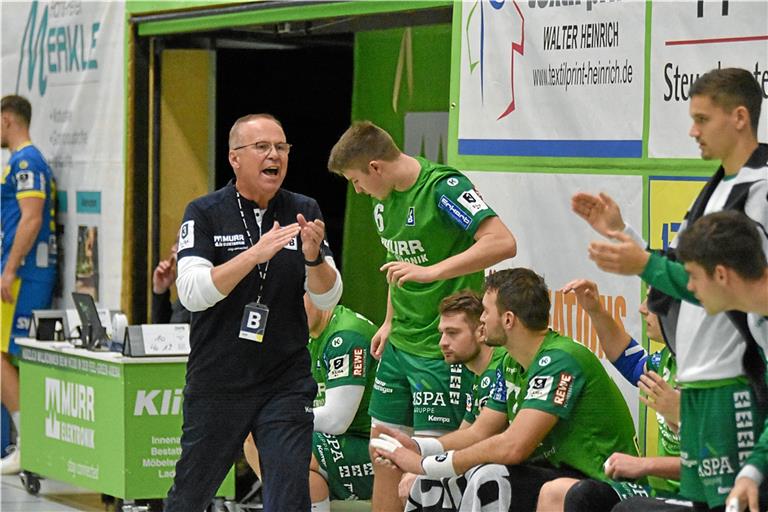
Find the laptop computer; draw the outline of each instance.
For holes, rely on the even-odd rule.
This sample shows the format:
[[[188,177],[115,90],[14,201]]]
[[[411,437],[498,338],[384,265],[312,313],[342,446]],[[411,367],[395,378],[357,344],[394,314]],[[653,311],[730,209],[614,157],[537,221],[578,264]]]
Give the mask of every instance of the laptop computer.
[[[106,330],[101,322],[96,306],[95,302],[92,296],[84,293],[72,292],[72,296],[75,307],[81,322],[80,338],[82,342],[82,346],[93,351],[99,349],[103,350],[108,348],[109,341]]]

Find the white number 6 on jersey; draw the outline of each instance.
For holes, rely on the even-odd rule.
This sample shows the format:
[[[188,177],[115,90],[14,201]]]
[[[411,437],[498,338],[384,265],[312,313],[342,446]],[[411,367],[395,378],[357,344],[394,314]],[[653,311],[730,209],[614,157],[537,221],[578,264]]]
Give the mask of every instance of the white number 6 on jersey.
[[[384,205],[379,203],[375,207],[373,212],[374,218],[377,228],[379,232],[384,232],[384,222],[383,215]]]

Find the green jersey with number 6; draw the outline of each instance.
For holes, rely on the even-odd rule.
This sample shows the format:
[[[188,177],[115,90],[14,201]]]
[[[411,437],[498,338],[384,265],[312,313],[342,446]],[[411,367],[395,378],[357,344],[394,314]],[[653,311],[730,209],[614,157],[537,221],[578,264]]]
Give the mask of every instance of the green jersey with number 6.
[[[368,409],[375,373],[375,362],[370,353],[370,342],[377,329],[375,325],[363,316],[341,305],[337,305],[327,326],[317,338],[310,338],[308,347],[311,355],[312,373],[318,385],[318,392],[314,402],[314,407],[324,406],[326,389],[346,385],[359,385],[366,387],[356,414],[351,424],[345,433],[369,436],[371,422]]]
[[[427,267],[464,251],[474,243],[474,235],[484,219],[497,215],[485,203],[469,180],[456,169],[417,157],[422,167],[415,185],[404,191],[393,190],[384,201],[374,199],[373,216],[381,241],[387,252],[387,261],[403,261]],[[422,357],[438,359],[443,357],[438,345],[440,336],[438,329],[439,318],[438,305],[443,298],[462,289],[481,290],[483,283],[483,272],[476,272],[450,279],[428,283],[406,282],[401,286],[390,286],[390,297],[394,313],[389,340],[398,350]]]
[[[631,414],[621,393],[598,359],[588,348],[550,329],[527,370],[508,355],[500,365],[487,408],[506,413],[512,422],[521,409],[535,409],[557,416],[558,421],[529,458],[529,462],[544,460],[557,467],[565,465],[578,470],[595,479],[606,480],[603,463],[614,451],[637,456],[635,432]]]

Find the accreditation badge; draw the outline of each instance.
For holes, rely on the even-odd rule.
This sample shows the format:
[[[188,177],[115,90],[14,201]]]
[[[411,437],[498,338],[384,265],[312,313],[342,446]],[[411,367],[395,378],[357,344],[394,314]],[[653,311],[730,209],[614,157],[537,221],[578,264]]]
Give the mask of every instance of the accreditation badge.
[[[269,309],[266,305],[255,302],[251,302],[245,306],[240,328],[239,337],[244,340],[262,342],[268,318]]]

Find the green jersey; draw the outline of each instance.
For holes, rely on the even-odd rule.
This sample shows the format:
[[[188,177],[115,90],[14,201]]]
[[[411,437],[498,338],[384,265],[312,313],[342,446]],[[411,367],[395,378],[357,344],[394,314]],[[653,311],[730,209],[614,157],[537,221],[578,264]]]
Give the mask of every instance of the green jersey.
[[[529,368],[525,369],[508,354],[497,370],[497,376],[487,406],[494,410],[507,413],[511,422],[521,409],[536,409],[557,416],[559,420],[529,458],[530,462],[544,460],[556,467],[567,465],[595,479],[606,481],[603,465],[606,459],[615,452],[637,455],[634,426],[630,412],[619,390],[598,359],[589,349],[569,338],[550,330],[544,339]]]
[[[370,353],[370,341],[378,328],[366,318],[343,306],[339,305],[333,310],[333,314],[327,326],[317,338],[310,338],[308,347],[311,355],[312,373],[318,385],[318,392],[314,402],[314,407],[324,406],[326,389],[344,385],[365,385],[365,392],[354,418],[346,433],[369,436],[371,422],[368,409],[375,373],[375,362]]]
[[[485,371],[479,375],[472,374],[474,378],[472,386],[471,393],[467,395],[467,405],[464,420],[469,423],[474,423],[482,408],[486,405],[493,385],[495,381],[497,369],[507,354],[506,350],[501,347],[494,347],[491,359]]]
[[[387,252],[387,261],[403,261],[423,266],[432,265],[464,251],[474,243],[474,236],[482,221],[496,214],[486,205],[469,180],[456,169],[417,158],[422,166],[416,184],[404,191],[393,190],[384,201],[374,199],[373,208],[374,221],[382,243]],[[442,357],[438,344],[440,336],[437,328],[439,322],[438,305],[443,298],[462,289],[481,290],[483,283],[483,272],[475,272],[464,276],[428,283],[407,282],[400,286],[390,286],[390,298],[394,313],[388,341],[401,351],[422,357],[438,359]]]

